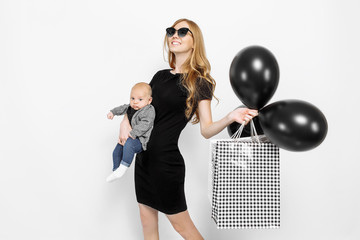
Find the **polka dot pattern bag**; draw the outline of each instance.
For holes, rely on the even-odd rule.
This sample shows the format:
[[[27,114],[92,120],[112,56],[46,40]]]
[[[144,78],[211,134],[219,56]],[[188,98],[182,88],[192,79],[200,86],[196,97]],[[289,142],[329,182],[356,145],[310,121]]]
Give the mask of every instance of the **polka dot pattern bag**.
[[[219,229],[252,228],[280,228],[280,171],[279,148],[272,143],[263,135],[258,136],[252,120],[251,125],[252,137],[240,138],[244,125],[241,126],[231,139],[211,140],[211,158],[209,178],[209,195],[212,207],[212,217]]]

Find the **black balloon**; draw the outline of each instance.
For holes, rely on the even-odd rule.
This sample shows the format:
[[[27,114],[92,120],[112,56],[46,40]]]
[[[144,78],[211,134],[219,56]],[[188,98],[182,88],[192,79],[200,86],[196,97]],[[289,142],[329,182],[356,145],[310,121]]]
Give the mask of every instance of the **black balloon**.
[[[232,88],[237,96],[248,108],[255,109],[261,109],[271,98],[275,92],[279,81],[279,66],[273,54],[265,48],[260,46],[251,46],[242,50],[236,55],[231,64],[230,71],[230,80]]]
[[[227,130],[230,137],[240,128],[241,124],[236,122],[234,122],[227,126]],[[264,133],[260,125],[258,117],[255,117],[251,120],[253,120],[258,136],[259,135],[265,134]],[[251,136],[250,123],[246,124],[241,135],[241,137],[247,137]],[[247,108],[244,106],[240,106],[237,108]]]
[[[299,100],[282,100],[268,105],[259,111],[259,115],[258,115],[260,124],[266,136],[275,144],[279,147],[291,151],[304,151],[312,149],[318,146],[325,139],[328,129],[327,120],[321,111],[313,105],[307,102]]]

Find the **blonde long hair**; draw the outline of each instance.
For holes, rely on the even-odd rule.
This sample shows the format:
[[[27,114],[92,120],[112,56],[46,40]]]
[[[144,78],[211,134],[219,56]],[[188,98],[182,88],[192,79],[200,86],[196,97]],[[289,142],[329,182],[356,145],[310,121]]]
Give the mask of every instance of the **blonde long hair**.
[[[184,62],[182,66],[182,70],[184,73],[181,80],[182,84],[188,92],[188,96],[186,100],[186,106],[185,115],[188,119],[192,117],[192,123],[195,124],[199,122],[199,113],[197,107],[197,101],[196,97],[198,96],[197,81],[202,78],[212,85],[212,96],[218,100],[214,95],[214,92],[216,84],[215,80],[210,75],[211,66],[206,56],[205,47],[202,33],[198,25],[194,22],[190,20],[184,18],[176,21],[172,26],[173,27],[179,23],[184,21],[187,22],[192,33],[193,41],[193,50],[191,54],[188,59]],[[168,55],[168,61],[171,68],[175,69],[176,58],[174,53],[170,52],[167,39],[167,36],[165,36],[164,43],[164,51],[167,51]]]

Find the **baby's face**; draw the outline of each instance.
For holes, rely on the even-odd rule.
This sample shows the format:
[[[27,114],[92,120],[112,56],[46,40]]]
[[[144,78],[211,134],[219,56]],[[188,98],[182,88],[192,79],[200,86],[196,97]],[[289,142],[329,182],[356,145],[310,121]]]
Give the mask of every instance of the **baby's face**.
[[[145,90],[141,88],[134,88],[131,90],[130,99],[130,105],[133,109],[138,110],[142,108],[151,103],[152,99],[148,92],[148,91]]]

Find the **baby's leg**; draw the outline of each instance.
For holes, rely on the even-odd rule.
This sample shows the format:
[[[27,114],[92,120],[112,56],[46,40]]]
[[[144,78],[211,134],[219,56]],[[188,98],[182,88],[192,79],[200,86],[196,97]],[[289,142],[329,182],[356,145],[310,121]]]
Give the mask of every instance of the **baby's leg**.
[[[123,153],[123,146],[118,143],[117,144],[113,152],[113,171],[115,171],[119,166],[122,159]]]
[[[137,139],[128,138],[123,148],[120,144],[121,148],[122,154],[121,158],[117,157],[113,159],[119,160],[117,159],[122,159],[121,161],[114,172],[106,179],[107,182],[111,182],[122,177],[130,165],[133,160],[135,154],[141,152],[142,150],[142,146],[140,141],[137,137]],[[114,162],[114,168],[115,166],[115,160]],[[113,152],[115,153],[116,148]],[[117,153],[120,152],[118,149]],[[117,161],[116,164],[118,164]]]
[[[125,144],[124,143],[123,153],[123,157],[121,163],[121,165],[128,167],[130,166],[133,160],[135,154],[141,152],[142,150],[142,145],[139,139],[137,137],[136,139],[128,138]]]

